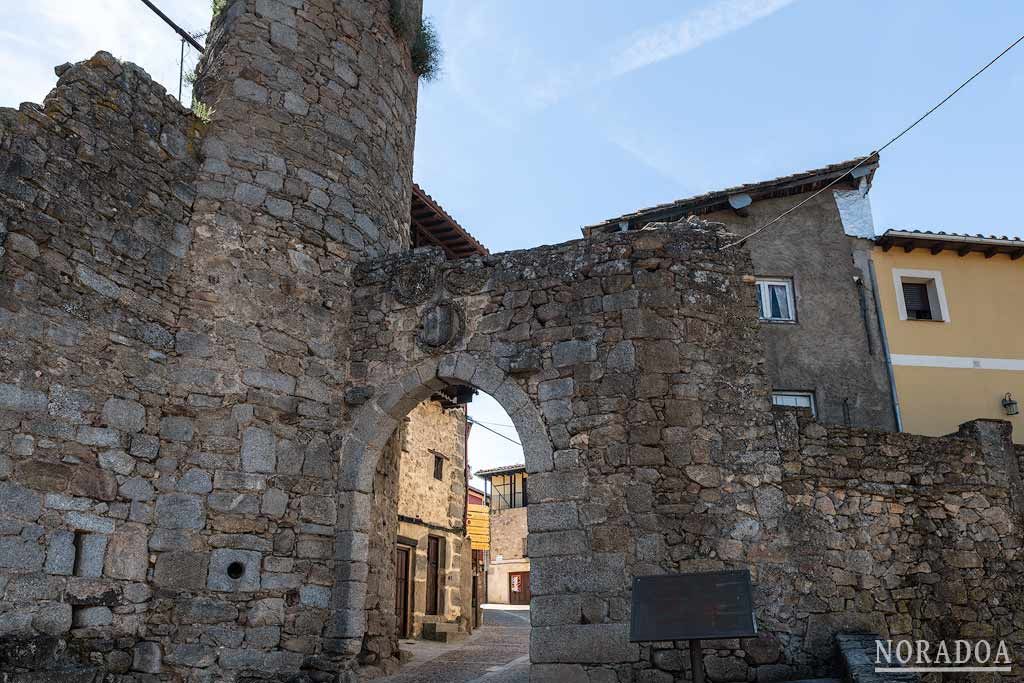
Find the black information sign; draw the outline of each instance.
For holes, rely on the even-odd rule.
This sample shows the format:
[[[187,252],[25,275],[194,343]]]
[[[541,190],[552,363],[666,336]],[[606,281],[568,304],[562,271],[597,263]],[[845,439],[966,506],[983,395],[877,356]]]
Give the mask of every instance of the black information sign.
[[[752,606],[750,574],[748,570],[711,572],[637,577],[633,581],[630,642],[713,639],[751,637],[757,635]]]

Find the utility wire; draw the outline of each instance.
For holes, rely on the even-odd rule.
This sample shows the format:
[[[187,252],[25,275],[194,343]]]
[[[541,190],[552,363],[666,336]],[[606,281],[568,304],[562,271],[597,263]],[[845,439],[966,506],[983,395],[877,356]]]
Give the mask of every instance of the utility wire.
[[[476,421],[471,418],[467,417],[467,421],[472,424],[477,425],[486,430],[520,447],[522,447],[521,443],[489,427],[482,423]]]
[[[140,1],[156,14],[187,42],[194,48],[201,53],[204,51],[204,47],[199,43],[186,31],[175,23],[154,4],[149,0],[142,0]]]
[[[822,188],[749,234],[735,241],[721,247],[719,251],[737,246],[764,231],[788,215],[801,207],[836,184],[841,180],[862,166],[879,156],[881,152],[898,140],[938,109],[965,87],[1011,50],[1024,40],[1023,34],[1000,53],[952,91],[930,109],[879,148],[860,160],[856,164]]]
[[[478,424],[483,424],[493,426],[510,428],[515,429],[515,427],[513,424],[505,423],[501,423],[485,421],[476,420],[475,422]]]

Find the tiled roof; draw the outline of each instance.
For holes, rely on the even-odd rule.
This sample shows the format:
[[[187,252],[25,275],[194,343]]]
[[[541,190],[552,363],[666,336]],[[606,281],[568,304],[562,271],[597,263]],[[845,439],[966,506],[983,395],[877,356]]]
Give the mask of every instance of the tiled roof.
[[[728,197],[739,194],[748,194],[754,201],[789,196],[817,190],[841,176],[869,156],[864,156],[818,168],[764,181],[740,185],[642,209],[584,227],[583,232],[588,235],[595,231],[601,232],[608,228],[620,229],[620,223],[628,223],[628,229],[637,229],[650,222],[659,221],[674,221],[692,214],[700,214],[729,208]],[[878,165],[877,159],[862,166],[869,183]]]
[[[419,185],[414,183],[410,211],[412,228],[415,246],[441,246],[449,259],[456,259],[476,255],[485,255],[489,253],[487,249],[442,208],[439,203],[423,190]]]
[[[484,478],[498,474],[510,473],[525,470],[525,464],[515,464],[475,471],[474,476],[484,477]]]
[[[1020,237],[1012,236],[1008,236],[986,235],[978,233],[957,233],[941,231],[915,230],[889,229],[882,236],[893,234],[921,236],[923,238],[934,237],[938,236],[956,238],[963,238],[969,240],[990,240],[1012,242],[1024,242]]]
[[[976,234],[950,233],[941,231],[905,230],[890,229],[875,239],[876,243],[886,251],[894,247],[902,247],[908,252],[918,248],[927,248],[935,255],[944,250],[954,250],[962,257],[971,252],[979,252],[990,258],[998,254],[1008,254],[1013,261],[1024,257],[1024,240],[1018,237],[1013,237]]]

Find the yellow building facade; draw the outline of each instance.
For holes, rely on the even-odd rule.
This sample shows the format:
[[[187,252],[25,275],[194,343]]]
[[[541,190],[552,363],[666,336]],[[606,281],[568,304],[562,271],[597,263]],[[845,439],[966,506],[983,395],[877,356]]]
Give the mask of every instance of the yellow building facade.
[[[883,315],[889,355],[903,431],[928,435],[942,435],[955,432],[960,424],[977,417],[1011,421],[1014,442],[1024,443],[1024,420],[1016,406],[1024,397],[1024,257],[1024,240],[890,230],[877,240],[872,255],[876,296]]]

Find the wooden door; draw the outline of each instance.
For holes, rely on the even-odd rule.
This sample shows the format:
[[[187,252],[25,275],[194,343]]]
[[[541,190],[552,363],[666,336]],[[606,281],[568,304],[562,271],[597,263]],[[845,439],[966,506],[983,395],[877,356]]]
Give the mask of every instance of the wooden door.
[[[441,538],[434,536],[428,536],[427,559],[426,614],[435,615],[440,614],[439,593],[439,579],[441,568]]]
[[[475,573],[472,578],[471,608],[470,621],[472,628],[476,628],[480,625],[477,623],[478,601],[477,597],[478,585],[478,577]]]
[[[410,612],[409,608],[410,578],[409,574],[410,560],[410,552],[408,548],[399,546],[396,550],[395,561],[395,611],[397,619],[399,637],[403,638],[409,635]]]
[[[529,605],[531,598],[529,582],[529,578],[530,572],[511,572],[509,575],[509,588],[510,604],[515,605]]]

